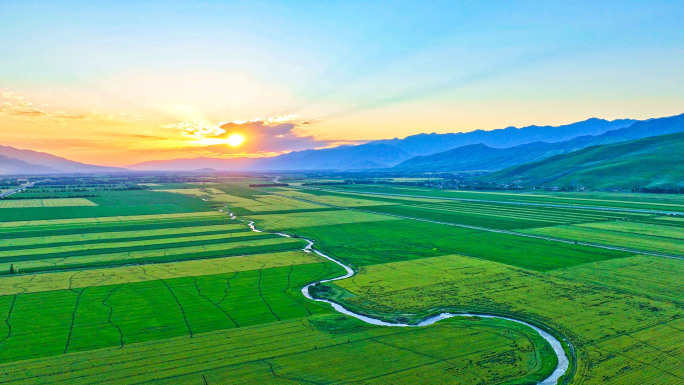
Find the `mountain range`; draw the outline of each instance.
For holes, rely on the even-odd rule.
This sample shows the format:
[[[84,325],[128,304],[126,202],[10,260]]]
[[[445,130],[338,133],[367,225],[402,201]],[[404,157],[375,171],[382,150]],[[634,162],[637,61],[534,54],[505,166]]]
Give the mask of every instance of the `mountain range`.
[[[416,173],[435,172],[482,171],[502,171],[492,175],[492,181],[518,181],[524,183],[537,183],[545,179],[537,174],[529,176],[514,168],[531,164],[603,145],[675,133],[684,132],[684,115],[639,121],[627,119],[609,121],[595,118],[563,126],[531,126],[520,128],[508,127],[503,129],[452,134],[419,134],[400,139],[378,140],[359,145],[351,145],[325,149],[298,151],[270,158],[241,158],[227,159],[207,157],[152,161],[129,166],[129,170],[192,171],[198,170],[241,171],[283,171],[328,170],[336,171],[363,170]],[[128,169],[91,165],[73,161],[45,153],[0,146],[0,174],[35,174],[126,171]]]
[[[614,143],[647,137],[680,132],[684,132],[684,114],[671,117],[638,121],[627,127],[612,130],[596,136],[587,135],[556,143],[542,142],[536,142],[505,148],[493,148],[482,143],[458,147],[447,151],[425,156],[416,156],[393,167],[389,170],[400,172],[445,172],[468,171],[494,171],[547,158],[554,155],[568,153],[595,145]]]
[[[582,136],[603,134],[611,130],[627,127],[638,121],[630,119],[608,120],[592,118],[587,120],[560,126],[529,126],[520,128],[510,127],[490,131],[478,130],[464,133],[430,134],[419,134],[400,139],[379,140],[359,145],[346,146],[324,149],[298,151],[270,158],[234,159],[199,158],[179,160],[145,162],[129,166],[129,168],[137,170],[193,170],[202,167],[209,167],[219,170],[274,170],[278,171],[333,170],[337,171],[378,169],[391,167],[416,156],[432,154],[472,144],[483,144],[497,148],[501,148],[524,144],[541,140],[548,142],[558,142]]]
[[[589,186],[593,188],[672,187],[679,188],[684,187],[684,132],[610,144],[594,146],[573,152],[554,156],[538,161],[513,167],[482,177],[483,180],[499,183],[513,183],[524,186],[551,186],[572,187]]]
[[[125,169],[120,168],[92,165],[78,162],[46,153],[0,145],[0,174],[42,174],[65,173],[79,173],[108,172],[125,171]]]

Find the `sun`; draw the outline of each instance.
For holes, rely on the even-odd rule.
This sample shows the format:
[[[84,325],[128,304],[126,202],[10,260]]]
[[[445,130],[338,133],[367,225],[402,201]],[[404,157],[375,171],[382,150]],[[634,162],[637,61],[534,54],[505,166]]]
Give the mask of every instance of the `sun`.
[[[230,134],[226,139],[226,143],[232,147],[236,147],[240,145],[244,142],[245,138],[243,135],[237,134]]]

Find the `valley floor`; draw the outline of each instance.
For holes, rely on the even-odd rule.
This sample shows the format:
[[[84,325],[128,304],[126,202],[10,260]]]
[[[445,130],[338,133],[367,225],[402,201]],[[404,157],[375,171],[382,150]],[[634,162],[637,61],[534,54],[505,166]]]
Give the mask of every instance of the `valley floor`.
[[[404,383],[523,384],[545,379],[555,367],[555,355],[546,341],[528,327],[501,319],[451,318],[422,328],[391,328],[371,325],[335,312],[329,305],[308,300],[300,291],[305,284],[345,274],[340,266],[304,250],[306,240],[250,231],[246,221],[254,221],[259,228],[312,239],[318,249],[356,270],[354,277],[316,286],[316,295],[333,300],[356,312],[392,322],[413,322],[441,311],[492,313],[521,319],[544,328],[563,341],[572,366],[560,383],[583,384],[684,383],[684,286],[679,278],[684,272],[684,218],[662,215],[662,209],[684,212],[684,201],[661,196],[478,193],[364,185],[314,189],[302,187],[248,188],[249,179],[227,182],[218,180],[208,188],[186,183],[147,183],[143,190],[92,191],[93,197],[74,198],[63,192],[41,199],[14,200],[0,208],[0,284],[0,383],[186,383],[190,384],[247,383]]]

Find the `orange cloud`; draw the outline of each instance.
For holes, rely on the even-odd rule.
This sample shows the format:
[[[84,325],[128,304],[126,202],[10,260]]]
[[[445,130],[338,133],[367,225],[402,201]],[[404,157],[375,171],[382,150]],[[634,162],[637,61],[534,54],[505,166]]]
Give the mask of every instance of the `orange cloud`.
[[[250,154],[254,156],[268,156],[306,149],[332,146],[336,141],[322,140],[317,139],[312,135],[305,134],[302,128],[311,122],[296,120],[296,116],[289,114],[277,116],[247,120],[223,122],[212,124],[199,124],[186,121],[182,122],[163,125],[162,127],[181,130],[184,136],[195,139],[195,144],[202,146],[203,150],[216,155],[226,155],[235,156],[239,154]],[[245,136],[245,143],[238,148],[234,148],[223,144],[215,144],[235,134]]]

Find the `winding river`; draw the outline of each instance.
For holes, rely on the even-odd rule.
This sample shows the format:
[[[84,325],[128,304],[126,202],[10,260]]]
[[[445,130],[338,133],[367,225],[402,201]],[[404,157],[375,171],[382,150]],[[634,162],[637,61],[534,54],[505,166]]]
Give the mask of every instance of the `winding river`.
[[[328,303],[338,312],[360,320],[369,324],[391,327],[419,327],[431,325],[441,320],[456,317],[470,317],[500,319],[524,325],[532,329],[551,345],[557,357],[558,361],[556,368],[550,376],[538,383],[540,385],[556,385],[560,377],[566,373],[569,367],[569,360],[559,340],[549,333],[538,327],[524,321],[508,317],[488,314],[470,313],[454,313],[444,312],[434,316],[426,318],[416,324],[396,323],[389,322],[365,316],[351,311],[339,304],[330,300],[315,298],[310,295],[309,290],[314,284],[334,281],[352,277],[355,273],[353,269],[318,250],[313,248],[314,242],[308,239],[300,238],[308,242],[307,246],[302,250],[306,252],[312,252],[344,268],[347,274],[337,277],[318,281],[308,284],[302,288],[302,292],[305,297],[314,301]],[[264,232],[255,228],[253,220],[247,223],[253,232]],[[272,233],[284,237],[290,237],[290,235],[282,233]],[[228,213],[233,220],[235,217],[233,213]]]

